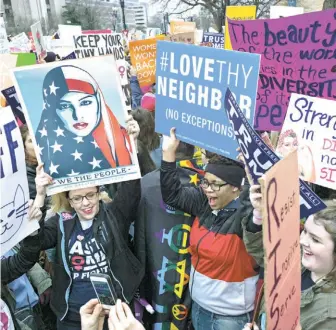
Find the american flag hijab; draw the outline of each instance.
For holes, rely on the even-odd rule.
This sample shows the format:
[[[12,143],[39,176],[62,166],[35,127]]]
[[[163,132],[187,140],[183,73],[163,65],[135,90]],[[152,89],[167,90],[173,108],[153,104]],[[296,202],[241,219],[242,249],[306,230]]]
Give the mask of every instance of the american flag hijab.
[[[89,73],[82,69],[71,65],[65,65],[51,69],[45,77],[43,84],[43,111],[38,128],[35,134],[40,155],[46,171],[54,178],[78,175],[132,164],[130,140],[125,128],[121,127],[117,119],[106,103],[97,83]],[[103,118],[108,118],[112,132],[111,136],[113,141],[108,139]]]

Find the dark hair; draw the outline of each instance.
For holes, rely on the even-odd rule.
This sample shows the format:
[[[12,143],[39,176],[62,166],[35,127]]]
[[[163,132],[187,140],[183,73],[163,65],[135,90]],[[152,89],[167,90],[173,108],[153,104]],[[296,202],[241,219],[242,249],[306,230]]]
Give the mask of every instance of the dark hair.
[[[155,123],[154,118],[150,112],[140,107],[131,112],[134,119],[138,122],[140,129],[140,133],[138,139],[146,146],[149,151],[152,151],[160,147],[160,136],[155,131]]]
[[[27,139],[30,135],[30,132],[27,125],[25,124],[20,127],[20,131],[23,142],[25,154],[25,160],[27,165],[32,166],[37,164],[37,160],[36,157],[32,158],[34,157],[30,156],[26,150],[26,146],[25,143]]]
[[[216,153],[205,150],[205,156],[208,160],[213,157],[217,155]]]
[[[244,166],[240,163],[236,161],[230,159],[220,155],[215,154],[209,159],[208,163],[210,164],[214,164],[230,166],[238,166],[244,169]]]
[[[192,145],[184,142],[180,142],[178,147],[176,151],[176,158],[178,161],[183,160],[188,160],[193,158],[195,147]]]
[[[47,56],[44,59],[47,63],[56,61],[56,59],[59,59],[60,61],[60,57],[59,55],[54,53],[55,52],[47,52]]]

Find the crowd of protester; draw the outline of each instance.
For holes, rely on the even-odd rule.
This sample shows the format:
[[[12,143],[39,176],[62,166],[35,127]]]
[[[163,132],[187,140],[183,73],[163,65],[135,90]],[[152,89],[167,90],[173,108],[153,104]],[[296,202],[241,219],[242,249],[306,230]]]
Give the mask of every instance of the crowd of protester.
[[[40,229],[22,241],[19,245],[3,256],[1,263],[1,297],[2,311],[8,311],[0,318],[4,329],[51,330],[94,330],[99,329],[122,330],[152,329],[155,321],[154,305],[158,286],[151,275],[161,267],[163,254],[152,237],[157,228],[187,225],[191,227],[189,245],[185,258],[189,266],[187,273],[189,284],[184,302],[190,310],[182,329],[219,330],[265,329],[264,298],[259,309],[255,299],[262,290],[264,260],[262,234],[262,197],[259,186],[254,185],[244,164],[197,148],[189,144],[177,141],[173,127],[168,138],[155,133],[155,85],[143,91],[140,87],[135,72],[132,68],[130,82],[132,93],[132,111],[127,122],[127,132],[135,139],[142,179],[110,185],[72,190],[46,198],[46,189],[53,179],[43,171],[43,164],[38,164],[28,128],[22,125],[21,131],[25,149],[27,173],[31,200],[28,218],[39,220]],[[301,317],[301,325],[303,330],[319,330],[336,329],[336,210],[335,191],[313,187],[326,202],[328,208],[309,217],[305,223],[300,240],[302,251]],[[70,259],[76,257],[76,237],[81,237],[86,256],[100,255],[100,262],[95,265],[95,271],[111,276],[118,298],[117,304],[105,310],[98,300],[89,278],[80,272]],[[138,317],[136,305],[143,300],[147,301],[146,310]],[[57,60],[55,54],[48,54],[47,62]],[[172,255],[168,258],[172,262],[180,261]]]

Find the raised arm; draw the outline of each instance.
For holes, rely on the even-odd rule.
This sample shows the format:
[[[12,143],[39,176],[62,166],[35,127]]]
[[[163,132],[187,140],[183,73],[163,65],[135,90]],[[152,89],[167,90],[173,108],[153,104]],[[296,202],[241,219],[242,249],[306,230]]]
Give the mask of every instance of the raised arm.
[[[202,210],[205,206],[207,202],[206,196],[205,196],[200,188],[192,187],[182,187],[179,177],[176,165],[176,153],[179,143],[175,135],[175,129],[172,127],[169,138],[165,137],[164,138],[162,150],[163,150],[163,159],[162,161],[160,178],[161,182],[161,189],[163,201],[170,206],[195,216],[199,215]]]
[[[261,200],[262,196],[260,190],[260,185],[252,185],[250,188],[250,199],[254,209],[253,212],[246,216],[242,221],[243,233],[243,237],[244,243],[246,247],[247,252],[254,258],[256,262],[259,266],[264,267],[264,254],[263,245],[262,222],[262,211]]]

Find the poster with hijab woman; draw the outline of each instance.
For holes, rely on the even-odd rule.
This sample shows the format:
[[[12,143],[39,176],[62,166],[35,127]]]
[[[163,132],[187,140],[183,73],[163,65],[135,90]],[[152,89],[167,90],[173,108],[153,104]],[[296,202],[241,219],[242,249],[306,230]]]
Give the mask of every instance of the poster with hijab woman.
[[[18,68],[12,71],[17,92],[27,119],[30,132],[34,132],[33,140],[37,157],[40,162],[44,163],[44,170],[51,175],[54,180],[48,191],[49,195],[67,190],[135,179],[141,177],[134,143],[127,134],[125,127],[126,111],[117,69],[113,56],[106,56],[76,60],[57,62],[34,66]]]

